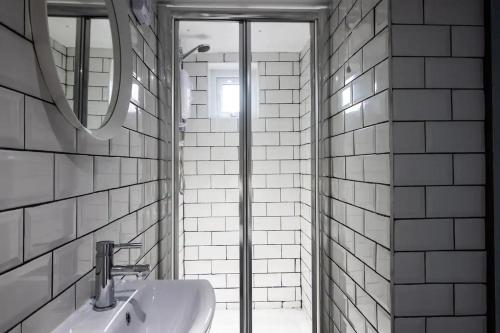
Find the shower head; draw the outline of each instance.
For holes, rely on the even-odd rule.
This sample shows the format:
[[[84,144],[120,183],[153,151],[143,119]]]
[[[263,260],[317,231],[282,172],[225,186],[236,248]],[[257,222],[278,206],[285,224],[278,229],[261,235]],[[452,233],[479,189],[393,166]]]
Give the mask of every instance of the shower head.
[[[207,44],[202,44],[197,47],[197,51],[201,53],[208,52],[210,50],[210,46]]]
[[[184,54],[181,53],[182,57],[182,61],[183,60],[196,51],[200,53],[204,53],[209,51],[210,50],[210,46],[207,44],[200,44],[188,52]]]

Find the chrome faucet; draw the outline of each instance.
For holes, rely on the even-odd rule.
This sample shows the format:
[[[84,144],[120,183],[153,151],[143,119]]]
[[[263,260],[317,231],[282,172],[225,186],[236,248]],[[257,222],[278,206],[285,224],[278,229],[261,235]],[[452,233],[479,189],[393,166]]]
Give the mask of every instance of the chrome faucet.
[[[114,249],[133,249],[142,247],[142,243],[135,243],[115,244],[111,241],[99,241],[96,245],[95,295],[93,309],[96,311],[103,311],[111,309],[115,307],[116,303],[113,276],[135,275],[141,277],[150,270],[149,265],[113,265],[113,259]]]

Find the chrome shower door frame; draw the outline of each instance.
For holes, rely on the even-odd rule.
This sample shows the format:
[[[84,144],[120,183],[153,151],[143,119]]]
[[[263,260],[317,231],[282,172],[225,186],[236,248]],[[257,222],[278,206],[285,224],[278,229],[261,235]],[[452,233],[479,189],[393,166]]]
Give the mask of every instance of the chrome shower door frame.
[[[322,245],[319,197],[320,155],[321,151],[319,147],[321,110],[320,105],[322,92],[320,88],[322,80],[318,73],[319,65],[328,62],[328,52],[318,52],[318,44],[326,45],[328,8],[323,6],[287,7],[241,7],[227,8],[167,5],[172,14],[174,50],[172,78],[174,89],[174,111],[172,115],[173,136],[172,153],[174,164],[178,164],[178,154],[177,150],[179,131],[177,124],[179,120],[180,105],[178,80],[179,76],[179,55],[177,51],[180,45],[178,35],[179,21],[230,21],[239,23],[239,37],[240,97],[241,114],[239,121],[240,144],[239,148],[240,170],[239,178],[240,192],[240,205],[239,210],[240,224],[240,333],[252,333],[252,214],[251,210],[252,200],[252,175],[251,164],[252,160],[251,97],[251,26],[252,22],[294,22],[311,23],[310,35],[311,107],[311,184],[312,193],[311,204],[312,242],[312,304],[312,333],[321,333],[321,307],[323,291],[321,280],[322,275],[320,261]],[[173,203],[172,214],[173,236],[178,235],[178,199],[177,194],[180,188],[179,184],[178,167],[173,166]],[[175,272],[174,278],[178,278],[178,251],[173,251]]]

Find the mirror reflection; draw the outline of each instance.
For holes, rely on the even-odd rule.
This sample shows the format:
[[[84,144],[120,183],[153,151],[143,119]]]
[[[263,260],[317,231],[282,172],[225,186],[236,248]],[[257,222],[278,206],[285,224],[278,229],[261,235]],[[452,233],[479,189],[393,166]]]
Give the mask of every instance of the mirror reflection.
[[[62,16],[60,10],[56,11],[49,8],[48,13],[49,31],[53,55],[61,85],[69,104],[82,124],[89,129],[97,129],[104,125],[106,118],[111,97],[113,84],[113,46],[109,19],[103,16],[91,15],[87,12],[79,14],[77,10],[64,10]]]

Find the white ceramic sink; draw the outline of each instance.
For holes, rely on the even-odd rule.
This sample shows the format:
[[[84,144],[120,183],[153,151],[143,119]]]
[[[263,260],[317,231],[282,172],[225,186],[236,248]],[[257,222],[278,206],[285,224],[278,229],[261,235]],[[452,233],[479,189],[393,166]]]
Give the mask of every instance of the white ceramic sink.
[[[209,331],[210,326],[215,310],[215,297],[213,289],[209,282],[202,280],[152,281],[123,281],[115,284],[116,291],[115,295],[118,302],[115,308],[107,311],[99,312],[94,311],[90,300],[69,317],[52,332],[59,333],[95,333],[100,332],[115,333],[205,333]]]

